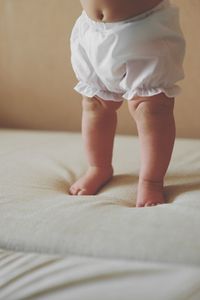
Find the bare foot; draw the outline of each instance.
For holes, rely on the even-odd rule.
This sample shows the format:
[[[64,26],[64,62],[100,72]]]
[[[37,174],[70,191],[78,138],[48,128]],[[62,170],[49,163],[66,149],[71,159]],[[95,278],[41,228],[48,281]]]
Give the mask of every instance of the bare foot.
[[[138,187],[138,193],[137,198],[136,207],[140,207],[155,206],[159,204],[163,204],[165,202],[163,192],[163,183],[161,182],[144,181],[140,181]]]
[[[70,187],[69,193],[72,195],[95,195],[101,187],[107,183],[112,177],[113,173],[113,169],[110,165],[109,167],[89,167],[88,171],[86,172],[84,176],[83,176]]]

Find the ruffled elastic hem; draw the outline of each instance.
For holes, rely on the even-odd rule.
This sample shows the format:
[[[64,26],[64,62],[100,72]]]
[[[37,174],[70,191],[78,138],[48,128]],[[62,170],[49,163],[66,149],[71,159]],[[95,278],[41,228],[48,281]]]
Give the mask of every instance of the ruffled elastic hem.
[[[100,98],[106,101],[112,101],[119,102],[123,101],[122,95],[114,93],[108,91],[104,91],[96,88],[94,88],[90,86],[85,83],[81,82],[80,82],[74,87],[74,91],[75,90],[82,95],[86,96],[91,98],[95,96]]]
[[[124,94],[120,94],[114,93],[107,91],[101,90],[94,87],[92,87],[83,82],[79,82],[74,88],[78,93],[87,97],[91,98],[95,96],[106,101],[111,101],[120,102],[124,100],[124,99],[129,101],[132,100],[137,97],[149,97],[163,93],[169,98],[173,98],[180,94],[181,90],[179,86],[175,85],[171,87],[163,88],[151,88],[147,89],[139,88],[135,90],[129,90]]]
[[[180,94],[181,90],[181,89],[179,86],[175,85],[173,87],[163,88],[158,88],[142,89],[138,88],[138,89],[132,91],[132,90],[127,91],[126,93],[122,95],[123,98],[129,101],[138,96],[141,97],[149,97],[162,93],[164,93],[167,97],[172,98],[173,98]]]

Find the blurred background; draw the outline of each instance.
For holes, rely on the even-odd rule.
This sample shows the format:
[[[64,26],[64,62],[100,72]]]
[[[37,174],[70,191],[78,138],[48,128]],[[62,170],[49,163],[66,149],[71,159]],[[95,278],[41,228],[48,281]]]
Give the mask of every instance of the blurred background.
[[[73,87],[76,83],[76,79],[73,73],[70,61],[70,35],[74,22],[81,12],[79,1],[55,0],[0,0],[0,127],[51,130],[80,131],[81,123],[81,96],[74,91]],[[177,129],[177,136],[181,137],[200,138],[200,97],[198,91],[200,87],[200,37],[199,33],[200,23],[200,0],[173,0],[172,2],[179,6],[182,29],[186,38],[187,46],[186,58],[184,63],[186,78],[181,82],[182,94],[176,99],[175,114]],[[128,112],[126,101],[119,112],[118,128],[117,132],[123,134],[136,134],[136,127]]]

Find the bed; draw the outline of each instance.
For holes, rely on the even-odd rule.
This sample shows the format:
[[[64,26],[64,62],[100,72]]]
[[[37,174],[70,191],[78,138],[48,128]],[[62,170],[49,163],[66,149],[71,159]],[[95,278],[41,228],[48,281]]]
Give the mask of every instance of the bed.
[[[126,299],[149,299],[149,293],[153,299],[200,299],[200,241],[199,237],[200,219],[200,140],[177,139],[173,156],[166,180],[165,192],[166,204],[153,207],[135,208],[135,200],[139,163],[139,147],[137,137],[118,135],[115,140],[114,163],[116,176],[94,196],[71,196],[68,192],[69,187],[87,168],[84,157],[80,133],[75,133],[1,129],[0,134],[1,145],[0,154],[1,176],[0,213],[1,281],[1,299],[67,299],[105,299],[122,299],[126,294]]]
[[[165,182],[165,193],[166,203],[155,207],[136,208],[135,204],[139,167],[139,146],[136,129],[125,105],[119,110],[119,120],[115,142],[113,163],[115,171],[114,176],[95,196],[69,196],[69,187],[87,169],[80,131],[81,108],[80,96],[73,91],[76,81],[70,64],[69,38],[73,24],[81,9],[78,1],[74,2],[62,0],[1,0],[0,5],[0,210],[0,300],[123,300],[200,300],[200,132],[199,115],[200,107],[198,99],[200,61],[198,57],[200,51],[199,28],[199,0],[172,0],[181,8],[181,22],[188,43],[185,64],[187,79],[181,83],[182,93],[176,100],[175,113],[177,128],[177,137],[172,158]]]

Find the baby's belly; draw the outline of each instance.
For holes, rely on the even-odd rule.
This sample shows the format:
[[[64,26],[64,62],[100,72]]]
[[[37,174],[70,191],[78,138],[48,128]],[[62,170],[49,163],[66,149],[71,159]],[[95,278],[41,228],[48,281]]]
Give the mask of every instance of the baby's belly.
[[[145,12],[153,8],[157,5],[163,1],[164,0],[80,0],[81,3],[83,8],[86,12],[88,16],[92,19],[96,21],[109,22],[115,22],[127,19],[136,16]]]

